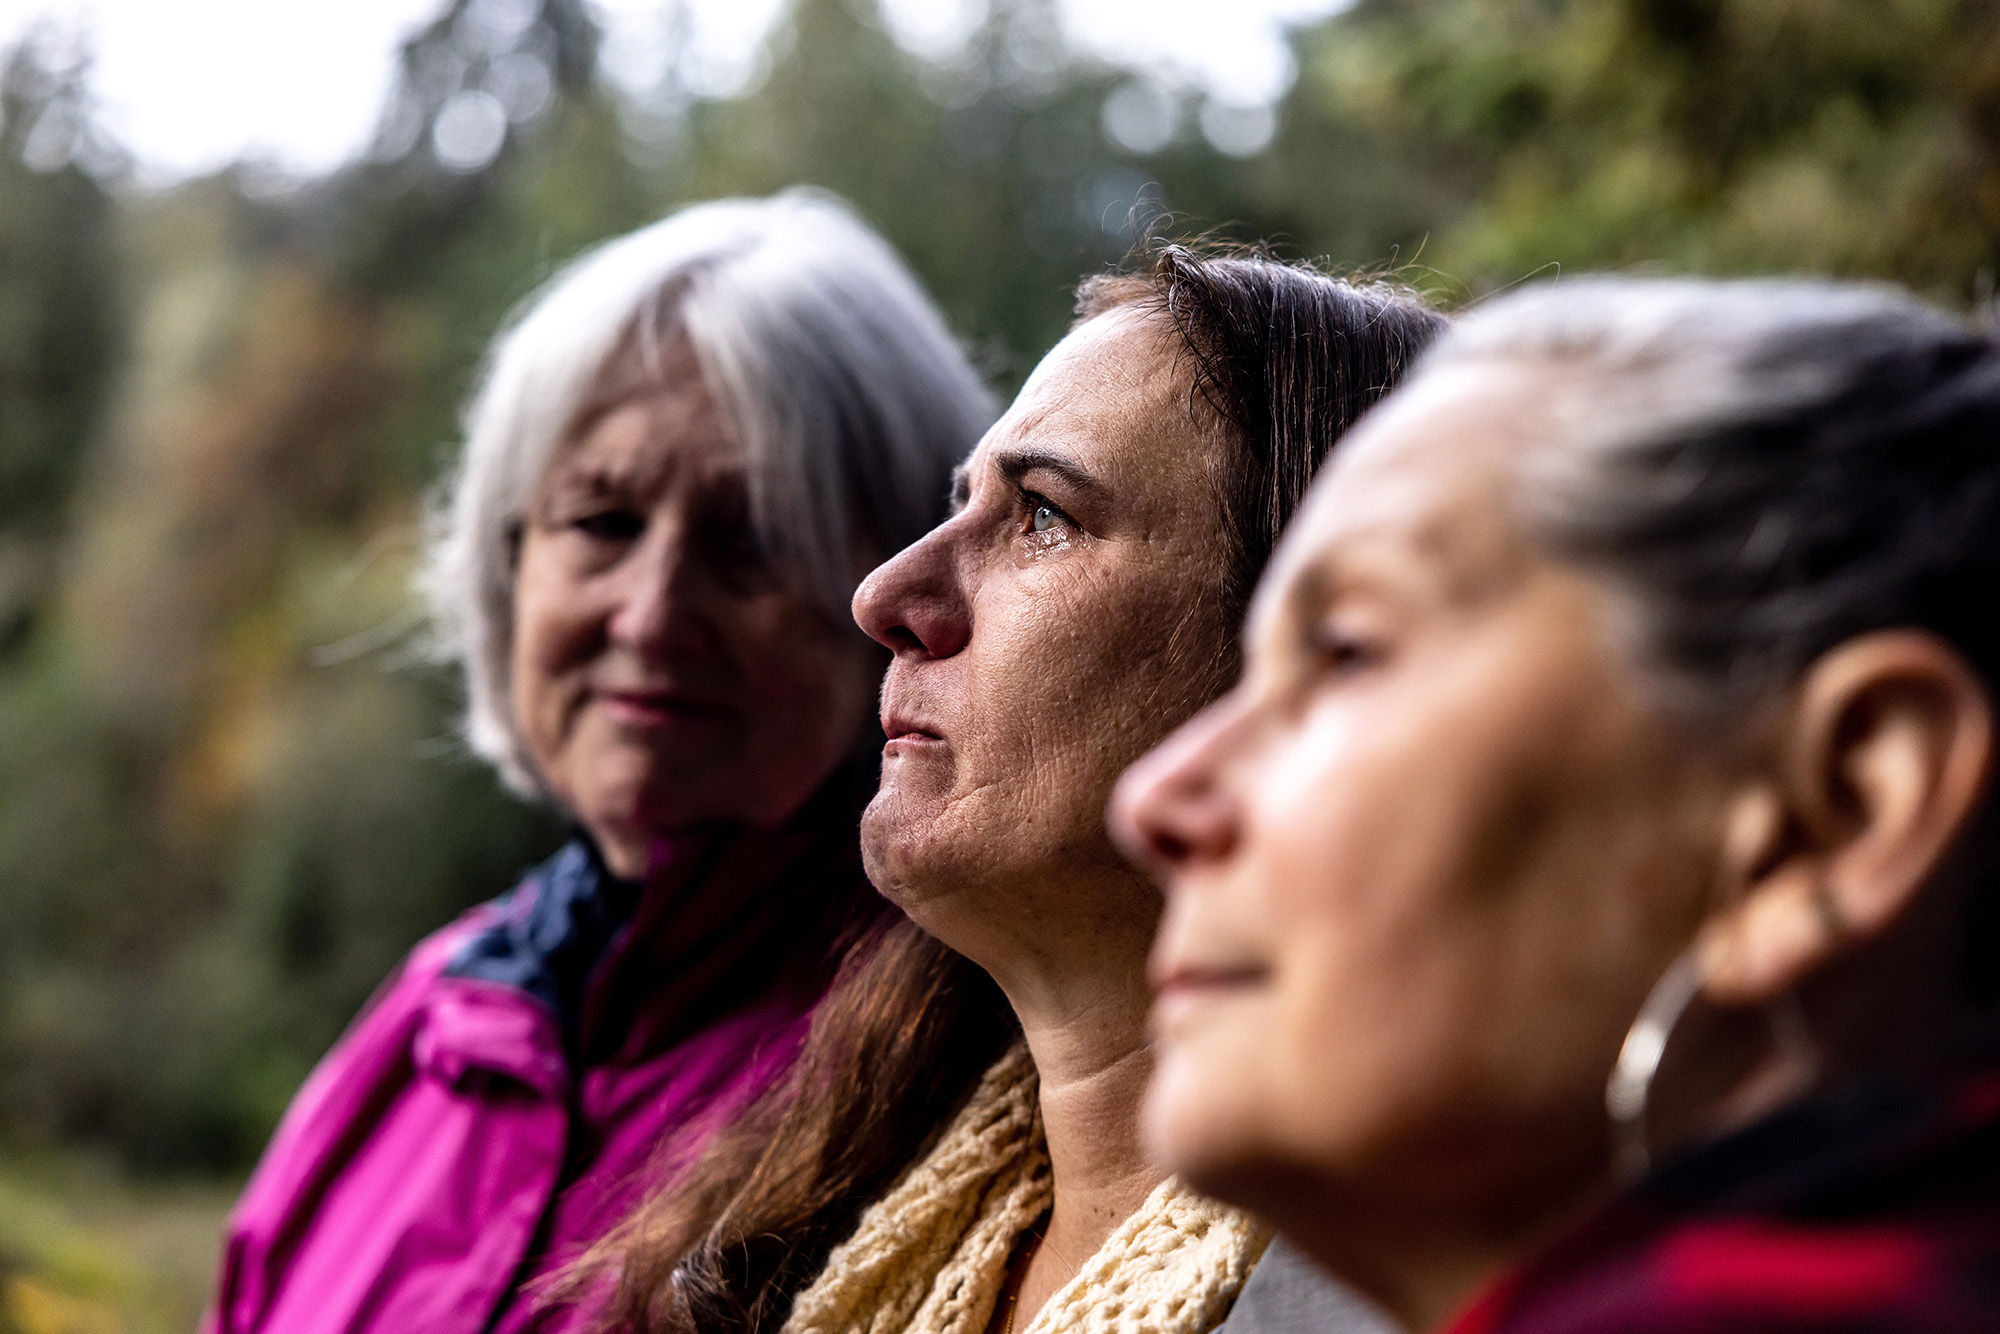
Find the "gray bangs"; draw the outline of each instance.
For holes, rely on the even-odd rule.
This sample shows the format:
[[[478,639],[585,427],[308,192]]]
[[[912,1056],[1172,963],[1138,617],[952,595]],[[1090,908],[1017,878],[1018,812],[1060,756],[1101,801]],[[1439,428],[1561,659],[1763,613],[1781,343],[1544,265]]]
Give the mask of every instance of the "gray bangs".
[[[693,206],[584,255],[529,300],[498,339],[466,415],[464,454],[439,491],[419,587],[430,610],[436,657],[461,668],[466,689],[465,740],[520,795],[546,796],[510,705],[516,544],[535,490],[584,409],[607,362],[634,335],[645,355],[678,328],[685,331],[714,389],[732,416],[750,459],[753,520],[770,556],[804,595],[841,622],[860,570],[915,539],[943,517],[951,471],[993,421],[998,407],[928,297],[890,247],[837,200],[821,192],[795,189],[766,200],[724,200]]]

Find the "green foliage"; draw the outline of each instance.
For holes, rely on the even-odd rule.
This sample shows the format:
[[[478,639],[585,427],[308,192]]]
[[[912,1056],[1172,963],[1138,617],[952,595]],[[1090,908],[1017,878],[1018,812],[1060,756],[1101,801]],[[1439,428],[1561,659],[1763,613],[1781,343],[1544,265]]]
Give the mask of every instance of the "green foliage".
[[[74,163],[73,151],[84,132],[82,68],[58,65],[36,42],[0,54],[0,661],[26,643],[45,594],[50,562],[49,538],[59,529],[86,446],[104,410],[117,344],[117,267],[113,251],[111,200],[100,184]]]
[[[14,1141],[93,1141],[148,1169],[246,1165],[304,1073],[415,938],[501,888],[560,837],[557,815],[512,803],[452,739],[452,684],[427,668],[408,587],[425,503],[494,330],[543,279],[581,250],[690,200],[811,183],[845,195],[903,251],[1003,387],[1015,384],[1068,323],[1075,280],[1118,259],[1148,227],[1254,236],[1352,268],[1407,264],[1433,289],[1475,294],[1552,264],[1806,270],[1895,277],[1962,301],[1991,291],[2000,223],[2000,19],[1991,0],[1371,0],[1294,37],[1301,73],[1267,150],[1241,161],[1213,151],[1188,124],[1150,156],[1115,147],[1100,128],[1106,99],[1135,76],[1066,51],[1049,0],[1000,0],[961,52],[922,60],[897,47],[866,0],[795,0],[750,88],[726,100],[697,97],[672,65],[645,97],[609,90],[595,75],[598,39],[581,0],[545,0],[525,28],[484,0],[441,0],[438,18],[409,41],[373,147],[360,162],[285,192],[242,170],[157,193],[104,184],[116,161],[93,135],[82,66],[35,47],[6,56],[0,83],[0,884],[0,1134]],[[440,122],[504,92],[505,133],[473,151]]]
[[[92,428],[102,412],[116,343],[116,266],[112,250],[112,203],[104,189],[68,155],[82,98],[82,70],[48,68],[36,46],[16,48],[0,66],[0,525],[54,527]]]
[[[1378,134],[1421,168],[1437,198],[1458,200],[1424,259],[1476,287],[1512,280],[1546,265],[1607,268],[1653,263],[1712,272],[1789,271],[1896,278],[1955,301],[1990,295],[2000,248],[2000,7],[1971,0],[1367,0],[1305,40],[1298,101],[1323,116]]]

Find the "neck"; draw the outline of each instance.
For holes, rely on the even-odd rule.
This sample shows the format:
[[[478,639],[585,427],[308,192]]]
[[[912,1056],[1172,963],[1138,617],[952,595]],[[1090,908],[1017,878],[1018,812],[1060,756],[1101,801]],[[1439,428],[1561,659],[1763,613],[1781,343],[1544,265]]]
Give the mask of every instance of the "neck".
[[[658,838],[646,866],[629,924],[613,951],[594,968],[581,1019],[588,1054],[602,1056],[608,1044],[676,1042],[702,1025],[774,986],[811,994],[824,987],[826,947],[853,912],[880,908],[861,871],[851,832],[809,807],[782,829],[765,835],[721,826]]]
[[[1053,1203],[1041,1250],[1048,1261],[1060,1261],[1064,1281],[1130,1217],[1165,1175],[1147,1161],[1137,1134],[1137,1112],[1152,1066],[1144,1035],[1144,988],[1134,1004],[1105,1004],[1062,1023],[1021,1015],[1024,1032],[1040,1078],[1040,1103],[1051,1164]]]
[[[1048,1220],[1033,1248],[1020,1284],[1015,1328],[1019,1331],[1139,1207],[1166,1175],[1148,1161],[1139,1141],[1137,1113],[1152,1066],[1145,1024],[1151,996],[1145,979],[1145,958],[1152,917],[1140,912],[1145,931],[1114,934],[1085,930],[1070,936],[1076,948],[1038,957],[999,981],[1017,1015],[1039,1076],[1041,1109],[1051,1165],[1053,1200]]]
[[[1605,1134],[1587,1115],[1516,1120],[1502,1128],[1494,1116],[1467,1134],[1417,1133],[1402,1143],[1378,1142],[1370,1151],[1317,1161],[1278,1154],[1198,1172],[1195,1183],[1258,1214],[1329,1272],[1338,1275],[1383,1308],[1410,1334],[1441,1329],[1485,1287],[1559,1235],[1607,1191]]]

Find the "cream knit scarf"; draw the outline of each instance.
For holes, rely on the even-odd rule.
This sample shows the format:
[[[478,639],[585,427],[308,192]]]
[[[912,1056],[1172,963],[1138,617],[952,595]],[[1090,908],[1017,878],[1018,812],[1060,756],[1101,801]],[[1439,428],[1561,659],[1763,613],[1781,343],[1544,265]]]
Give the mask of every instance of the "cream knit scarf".
[[[1046,1211],[1052,1197],[1050,1167],[1039,1118],[1037,1074],[1025,1047],[1017,1045],[995,1064],[928,1156],[908,1169],[885,1196],[865,1211],[853,1235],[832,1252],[823,1274],[798,1296],[782,1334],[981,1334],[991,1316],[1018,1238]],[[1018,1334],[1204,1334],[1222,1321],[1269,1236],[1253,1219],[1168,1179]]]

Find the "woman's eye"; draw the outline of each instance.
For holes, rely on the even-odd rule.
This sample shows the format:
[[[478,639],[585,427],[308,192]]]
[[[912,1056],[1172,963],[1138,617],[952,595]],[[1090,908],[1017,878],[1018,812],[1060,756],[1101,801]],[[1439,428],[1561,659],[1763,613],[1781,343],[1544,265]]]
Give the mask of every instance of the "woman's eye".
[[[1072,520],[1057,506],[1039,494],[1023,489],[1019,494],[1025,521],[1023,531],[1028,534],[1049,534],[1073,524]]]
[[[571,521],[571,527],[589,537],[603,541],[626,542],[634,540],[643,533],[645,522],[642,516],[627,510],[607,510],[586,514]]]
[[[1312,648],[1322,670],[1336,674],[1345,674],[1371,666],[1383,657],[1382,646],[1374,641],[1336,630],[1322,629],[1313,636]]]

